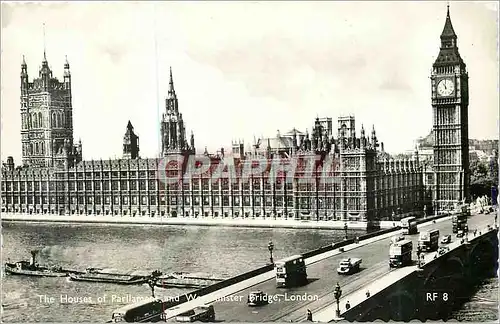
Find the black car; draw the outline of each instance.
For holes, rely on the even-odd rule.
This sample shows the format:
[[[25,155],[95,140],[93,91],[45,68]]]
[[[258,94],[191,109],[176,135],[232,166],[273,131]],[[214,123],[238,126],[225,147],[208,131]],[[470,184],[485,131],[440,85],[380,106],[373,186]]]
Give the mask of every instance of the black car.
[[[262,292],[263,291],[257,290],[259,291],[253,291],[248,295],[247,304],[250,306],[259,306],[263,305],[268,304],[268,300],[267,295]]]

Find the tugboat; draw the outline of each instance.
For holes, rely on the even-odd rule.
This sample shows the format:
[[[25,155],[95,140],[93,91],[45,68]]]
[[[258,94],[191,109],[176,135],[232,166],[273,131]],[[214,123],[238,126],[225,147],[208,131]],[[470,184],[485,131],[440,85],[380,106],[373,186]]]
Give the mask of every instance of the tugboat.
[[[5,263],[5,272],[10,274],[19,275],[37,276],[50,277],[67,277],[67,271],[62,269],[62,267],[52,267],[50,268],[41,266],[36,263],[36,256],[38,253],[37,249],[30,252],[32,254],[30,261],[19,261],[15,263]]]
[[[100,271],[102,269],[94,268],[87,268],[86,273],[80,274],[69,274],[70,280],[77,281],[97,282],[106,283],[111,283],[129,285],[146,283],[148,281],[148,277],[144,276],[131,275],[121,274],[105,273]]]

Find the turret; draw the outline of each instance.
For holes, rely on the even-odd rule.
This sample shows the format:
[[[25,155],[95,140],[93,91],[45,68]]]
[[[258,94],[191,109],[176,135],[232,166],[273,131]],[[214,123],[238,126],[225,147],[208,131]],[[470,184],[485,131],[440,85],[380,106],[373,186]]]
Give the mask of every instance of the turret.
[[[71,90],[71,76],[69,63],[67,57],[67,55],[65,59],[64,70],[64,78],[63,76],[64,82],[64,88],[67,90]]]
[[[126,132],[123,139],[123,158],[128,159],[137,159],[139,156],[139,138],[134,132],[133,127],[130,121],[128,121]]]
[[[40,67],[39,73],[39,77],[41,78],[43,89],[48,89],[50,82],[51,77],[52,79],[52,72],[48,64],[45,51],[44,50],[44,55],[41,68]]]
[[[363,124],[361,125],[360,138],[360,148],[363,149],[365,148],[365,132]]]
[[[26,65],[24,54],[23,57],[21,67],[21,75],[20,73],[21,81],[21,90],[22,94],[26,94],[28,89],[28,80],[27,63]]]
[[[371,140],[372,145],[375,150],[377,146],[378,146],[376,134],[375,130],[374,125],[372,125]]]
[[[195,141],[193,132],[191,131],[190,143],[191,149],[193,153],[194,155],[196,151],[195,148]]]
[[[419,158],[418,147],[418,143],[417,145],[416,143],[415,148],[413,155],[413,158],[416,164],[418,165],[419,163]]]
[[[296,150],[298,145],[297,136],[297,132],[295,128],[293,130],[293,138],[292,140],[293,150]]]

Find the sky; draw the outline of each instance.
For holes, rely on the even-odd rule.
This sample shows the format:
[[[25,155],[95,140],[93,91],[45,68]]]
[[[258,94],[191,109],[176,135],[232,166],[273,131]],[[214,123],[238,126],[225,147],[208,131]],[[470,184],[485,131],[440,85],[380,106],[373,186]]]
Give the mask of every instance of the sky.
[[[20,65],[25,54],[30,81],[37,75],[45,47],[48,61],[55,76],[61,80],[66,55],[71,66],[74,139],[82,139],[84,159],[121,157],[123,137],[129,119],[140,138],[140,157],[156,157],[159,153],[159,118],[164,109],[169,79],[169,66],[173,71],[175,88],[187,130],[187,138],[194,131],[197,152],[230,149],[232,140],[243,139],[248,147],[255,137],[274,137],[278,130],[282,133],[294,128],[311,131],[315,117],[333,117],[335,127],[338,116],[355,115],[358,135],[362,123],[366,131],[374,125],[379,139],[389,153],[412,150],[416,139],[429,133],[432,127],[432,117],[430,77],[431,67],[439,52],[440,40],[446,17],[446,2],[325,2],[212,2],[144,2],[2,3],[1,61],[1,159],[13,156],[17,165],[21,158],[20,120]],[[450,7],[451,20],[458,37],[459,52],[467,65],[470,80],[469,138],[494,139],[499,138],[498,29],[498,4],[494,2],[451,2]]]

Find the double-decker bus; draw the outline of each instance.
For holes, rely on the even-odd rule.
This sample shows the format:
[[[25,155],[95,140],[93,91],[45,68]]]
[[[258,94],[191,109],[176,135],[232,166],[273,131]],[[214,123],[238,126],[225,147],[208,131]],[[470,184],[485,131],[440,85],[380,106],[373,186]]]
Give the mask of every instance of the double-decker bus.
[[[412,249],[413,245],[411,240],[404,240],[398,242],[391,245],[389,251],[389,265],[392,269],[392,267],[403,267],[407,265],[411,264],[412,258],[411,260]]]
[[[435,251],[438,249],[439,245],[439,234],[440,234],[439,230],[435,229],[434,230],[422,232],[420,233],[419,242],[418,241],[419,246],[422,251]]]
[[[163,302],[159,299],[146,298],[146,299],[140,302],[133,304],[127,305],[118,309],[113,312],[111,322],[152,322],[161,320],[164,307]]]
[[[458,233],[458,231],[463,230],[465,230],[465,228],[467,225],[467,215],[463,213],[459,213],[457,214],[452,216],[452,232],[454,233]]]
[[[404,232],[404,234],[417,234],[418,232],[417,226],[416,219],[415,217],[409,217],[401,219],[401,227],[403,228]]]
[[[296,255],[280,260],[275,263],[276,275],[276,283],[277,287],[293,287],[300,286],[304,285],[308,283],[307,276],[306,267],[304,259],[302,255]]]

